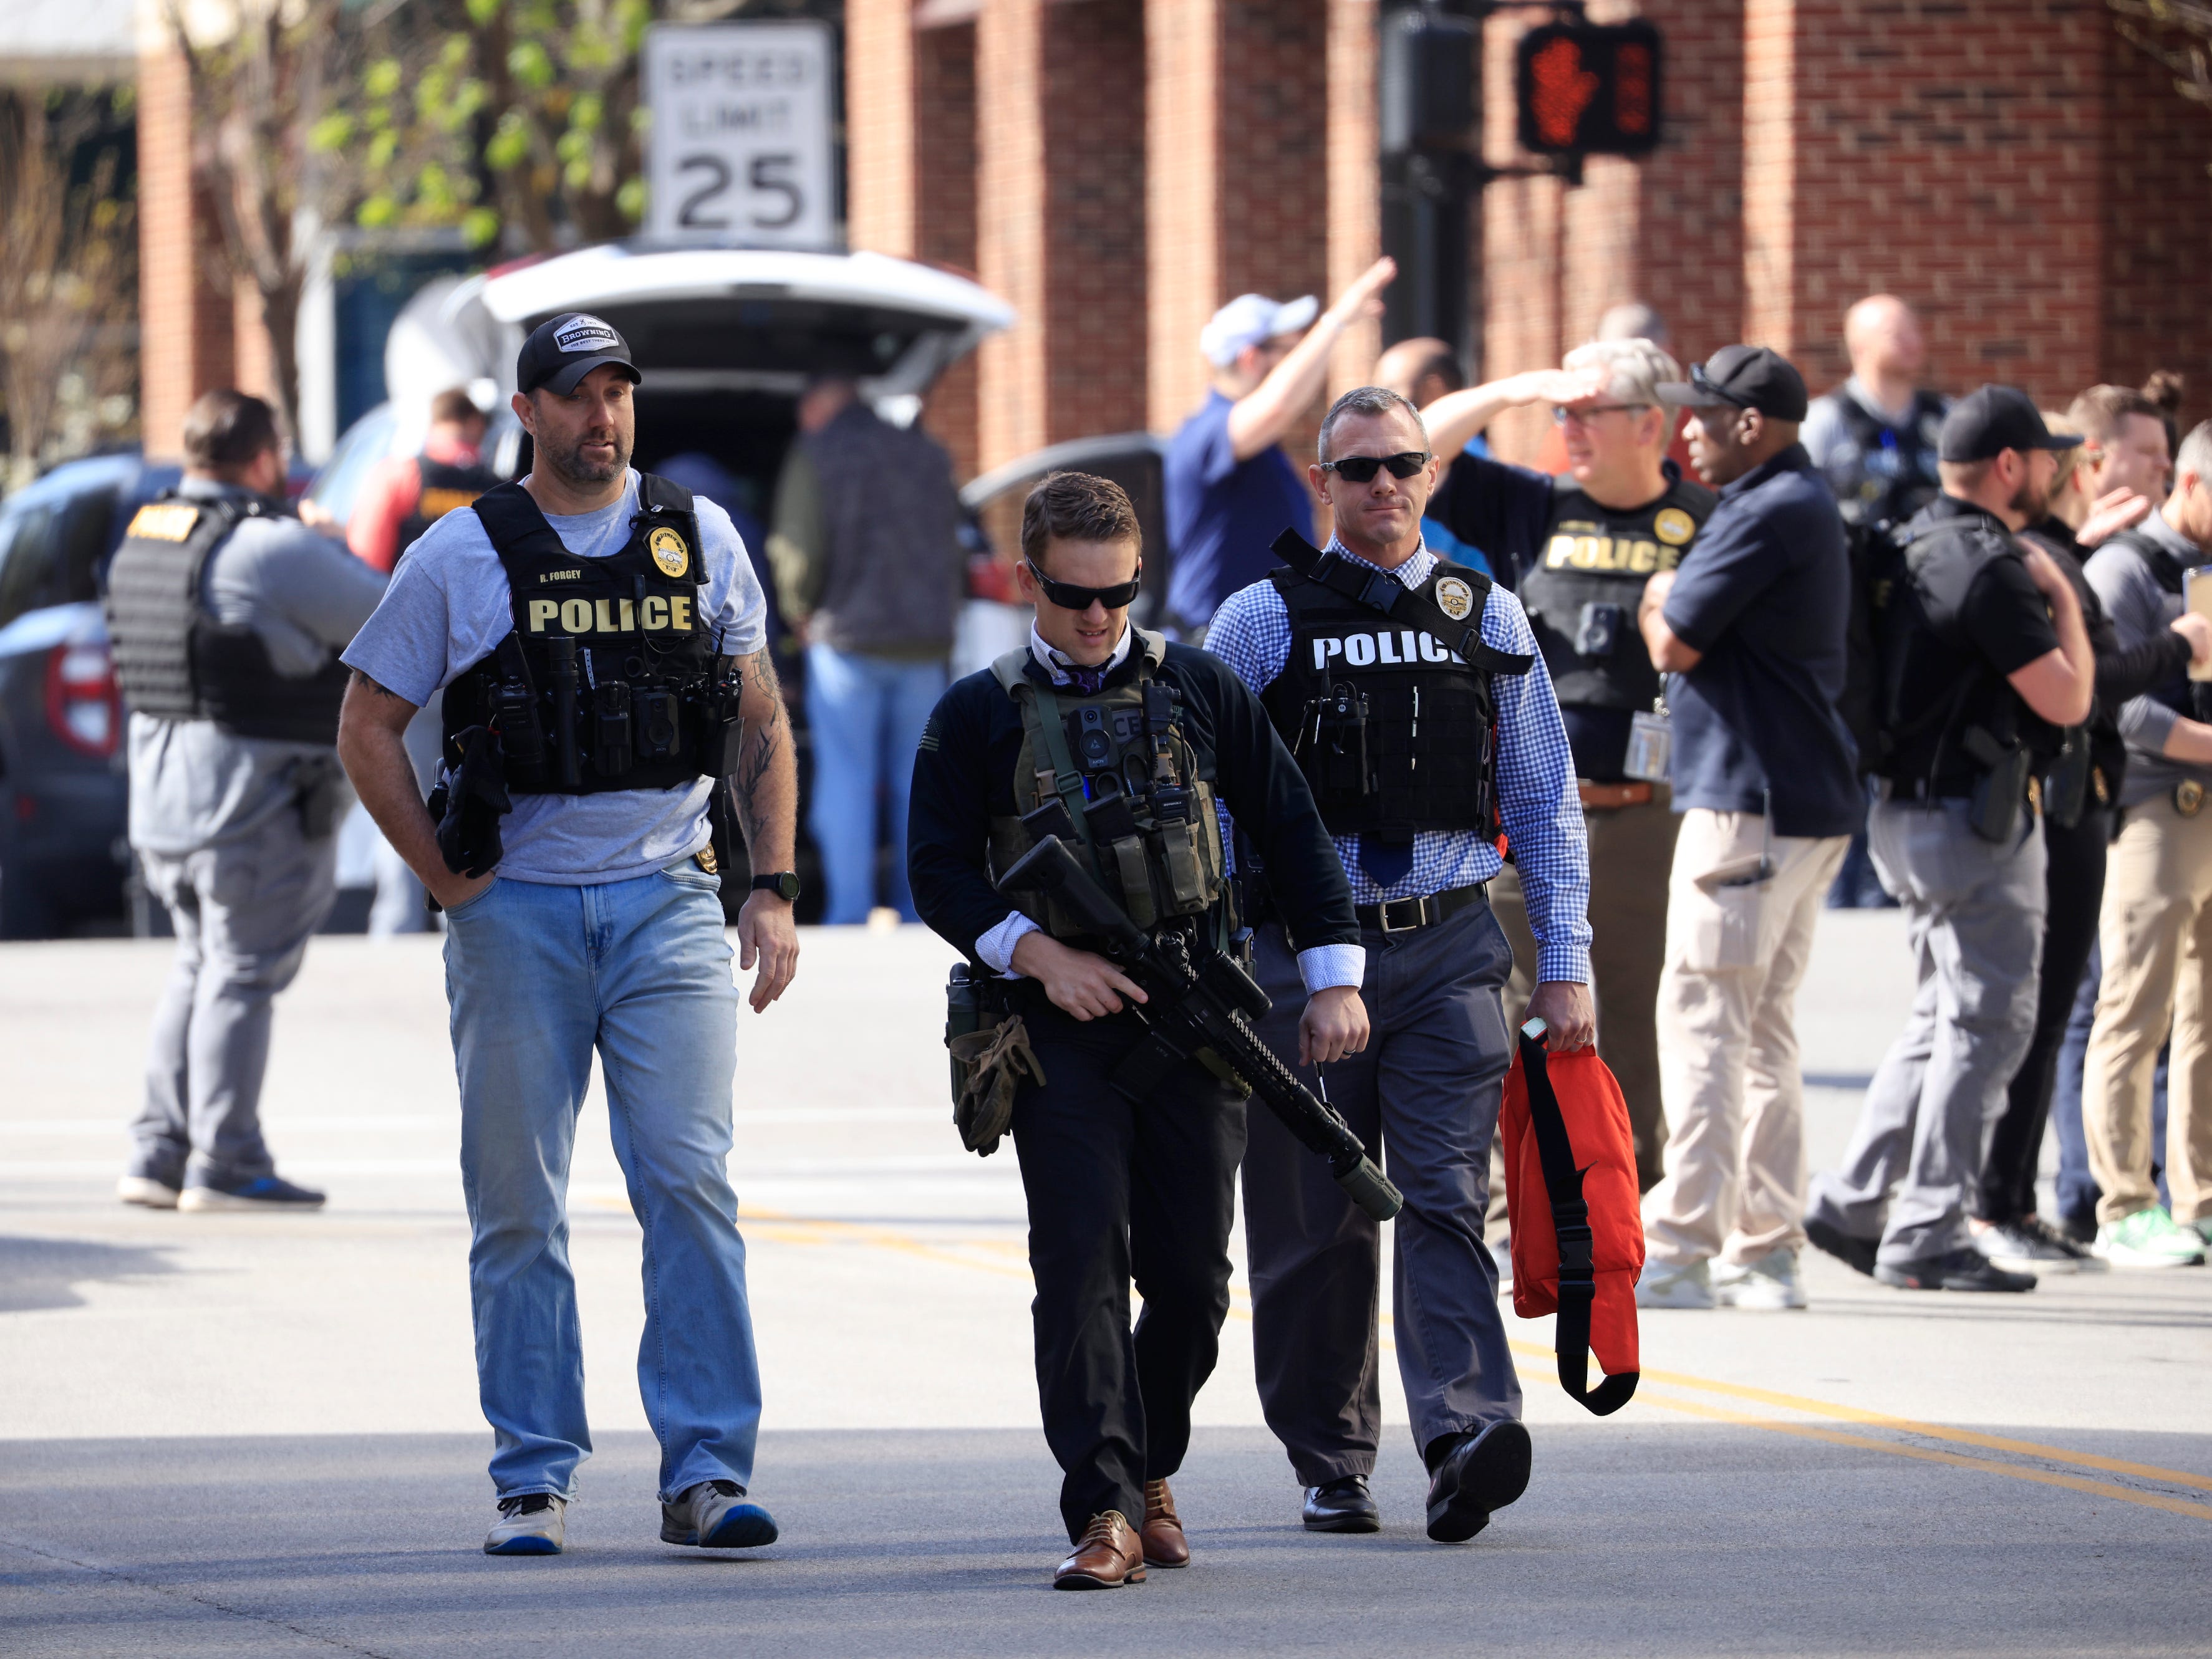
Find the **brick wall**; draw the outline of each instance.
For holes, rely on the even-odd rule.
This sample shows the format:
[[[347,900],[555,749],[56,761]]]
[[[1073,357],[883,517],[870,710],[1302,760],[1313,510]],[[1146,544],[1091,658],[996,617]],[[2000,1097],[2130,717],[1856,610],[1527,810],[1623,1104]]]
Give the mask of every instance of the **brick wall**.
[[[1220,59],[1219,0],[1152,0],[1146,9],[1146,212],[1148,222],[1147,415],[1152,429],[1170,431],[1205,395],[1208,371],[1198,350],[1199,335],[1223,294],[1218,226],[1220,162],[1216,78]]]
[[[174,457],[181,453],[180,427],[187,408],[202,391],[232,380],[234,314],[231,295],[210,280],[215,253],[210,243],[212,207],[197,195],[192,175],[187,76],[181,58],[163,51],[140,59],[137,117],[142,354],[142,427],[145,449],[150,456]]]
[[[973,21],[922,31],[915,36],[914,90],[916,141],[917,238],[914,257],[972,273],[977,264],[975,27]],[[978,369],[972,355],[944,375],[928,397],[924,422],[951,451],[957,476],[965,479],[978,470],[979,438]]]
[[[1371,0],[1328,0],[1326,20],[1327,265],[1322,298],[1326,305],[1368,269],[1382,251],[1380,203],[1374,185],[1374,157],[1378,146],[1376,8]],[[1331,396],[1367,382],[1382,345],[1380,320],[1357,323],[1340,336],[1331,359],[1328,388]]]

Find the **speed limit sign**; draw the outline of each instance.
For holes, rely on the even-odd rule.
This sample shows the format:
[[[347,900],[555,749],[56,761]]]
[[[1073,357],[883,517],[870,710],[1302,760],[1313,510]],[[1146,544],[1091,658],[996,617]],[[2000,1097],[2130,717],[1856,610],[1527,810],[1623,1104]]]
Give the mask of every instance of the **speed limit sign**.
[[[806,21],[654,26],[647,31],[643,54],[644,92],[652,114],[648,144],[647,230],[650,234],[779,246],[828,248],[834,239],[830,36],[828,25]]]

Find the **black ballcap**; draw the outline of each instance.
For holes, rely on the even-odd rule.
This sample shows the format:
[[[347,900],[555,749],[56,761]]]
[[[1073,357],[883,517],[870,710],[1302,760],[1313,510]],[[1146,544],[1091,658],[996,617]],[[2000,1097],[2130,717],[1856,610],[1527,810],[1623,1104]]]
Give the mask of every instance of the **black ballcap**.
[[[544,387],[562,396],[569,394],[587,373],[605,364],[622,367],[634,384],[642,380],[625,341],[608,323],[589,313],[572,312],[553,318],[533,330],[524,343],[517,361],[517,388],[525,394]]]
[[[1808,391],[1802,375],[1787,360],[1770,348],[1738,344],[1721,348],[1705,364],[1692,366],[1689,381],[1663,383],[1656,389],[1658,396],[1670,404],[1694,408],[1729,405],[1757,410],[1776,421],[1802,421],[1808,408]]]
[[[2079,436],[2053,434],[2049,431],[2035,403],[2025,391],[2008,384],[1988,384],[1960,398],[1951,407],[1943,421],[1939,438],[1939,459],[1954,463],[1991,460],[2006,449],[2022,451],[2036,449],[2059,451],[2073,448],[2082,441]]]

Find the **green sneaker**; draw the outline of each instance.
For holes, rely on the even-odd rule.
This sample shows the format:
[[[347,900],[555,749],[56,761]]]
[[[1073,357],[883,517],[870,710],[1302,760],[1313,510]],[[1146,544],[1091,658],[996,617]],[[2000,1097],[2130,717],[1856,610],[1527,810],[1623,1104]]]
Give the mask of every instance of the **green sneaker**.
[[[2159,1268],[2201,1265],[2206,1260],[2206,1242],[2197,1226],[2177,1223],[2165,1208],[2154,1205],[2119,1220],[2101,1225],[2093,1248],[2094,1254],[2118,1267]]]

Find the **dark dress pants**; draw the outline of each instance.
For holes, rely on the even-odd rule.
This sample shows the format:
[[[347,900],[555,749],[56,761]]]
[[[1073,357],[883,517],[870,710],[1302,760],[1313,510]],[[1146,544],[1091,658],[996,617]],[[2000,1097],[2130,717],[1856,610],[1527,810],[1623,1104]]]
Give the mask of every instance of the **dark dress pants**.
[[[2111,827],[2110,812],[2092,802],[2072,828],[2062,828],[2045,820],[2047,911],[2035,1026],[2027,1055],[2008,1087],[2007,1102],[1992,1133],[1975,1214],[1984,1221],[2006,1225],[2035,1214],[2037,1174],[2063,1043],[2085,968],[2096,943]]]
[[[1406,1196],[1394,1226],[1394,1337],[1416,1447],[1520,1414],[1522,1400],[1498,1303],[1498,1270],[1483,1239],[1491,1151],[1510,1050],[1500,996],[1512,967],[1509,944],[1488,905],[1480,902],[1434,927],[1389,936],[1366,930],[1367,968],[1362,993],[1373,1027],[1368,1049],[1328,1069],[1328,1096]],[[1380,1429],[1377,1316],[1380,1226],[1349,1202],[1321,1159],[1297,1143],[1270,1111],[1255,1108],[1243,1173],[1246,1228],[1254,1304],[1255,1371],[1266,1418],[1306,1486],[1373,1471]],[[1274,1005],[1262,1033],[1286,1064],[1295,1066],[1304,988],[1279,923],[1259,929],[1258,974]],[[1315,1070],[1297,1067],[1302,1081],[1315,1088]]]
[[[1107,1080],[1142,1031],[1127,1015],[1081,1023],[1052,1008],[1036,987],[1024,984],[1016,997],[1047,1082],[1025,1085],[1014,1102],[1012,1132],[1028,1203],[1036,1359],[1045,1437],[1065,1474],[1060,1505],[1071,1542],[1079,1539],[1093,1515],[1116,1509],[1134,1526],[1144,1519],[1144,1482],[1175,1474],[1188,1446],[1191,1403],[1214,1368],[1228,1306],[1235,1173],[1245,1144],[1245,1105],[1234,1091],[1193,1062],[1177,1065],[1142,1105],[1128,1101]],[[1132,1331],[1129,1291],[1133,1279],[1145,1306]]]

